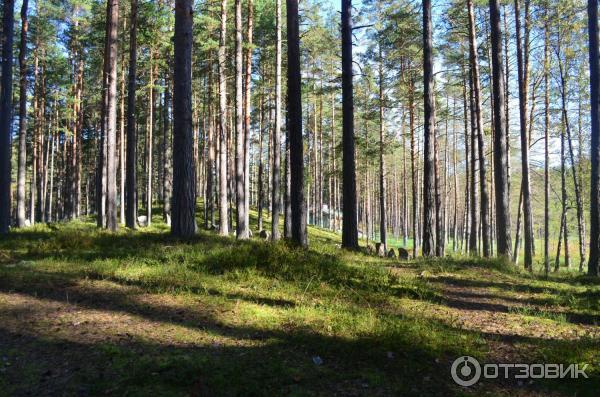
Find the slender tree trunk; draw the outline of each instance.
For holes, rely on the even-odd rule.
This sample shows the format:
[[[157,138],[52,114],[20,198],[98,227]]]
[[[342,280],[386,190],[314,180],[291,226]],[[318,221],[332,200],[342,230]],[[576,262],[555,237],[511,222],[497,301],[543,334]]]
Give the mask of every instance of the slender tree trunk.
[[[215,148],[216,144],[215,129],[215,123],[213,107],[213,68],[211,63],[208,73],[208,101],[207,105],[208,111],[208,152],[206,170],[206,198],[205,229],[211,229],[214,224],[214,205],[215,165]]]
[[[529,163],[529,143],[527,121],[527,112],[529,61],[529,0],[525,0],[525,33],[524,42],[521,36],[521,29],[520,0],[514,0],[515,10],[517,53],[518,75],[519,87],[519,105],[521,139],[522,165],[522,203],[523,207],[524,263],[525,269],[532,271],[533,251],[533,232],[530,190]]]
[[[504,43],[504,55],[505,77],[504,83],[505,91],[505,115],[506,135],[505,135],[507,159],[506,164],[506,170],[507,180],[506,184],[509,193],[508,210],[508,222],[509,228],[512,227],[512,217],[510,197],[511,187],[511,157],[510,134],[510,100],[509,96],[510,90],[510,73],[509,42],[511,34],[509,33],[507,17],[508,13],[506,9],[507,6],[505,2],[503,5]],[[489,79],[492,79],[491,74]]]
[[[0,98],[0,234],[8,234],[11,221],[11,133],[12,111],[12,83],[13,49],[14,0],[4,0],[3,9],[3,26],[1,39],[2,49],[2,68]]]
[[[431,256],[435,255],[435,205],[434,201],[435,191],[435,173],[434,166],[435,148],[434,144],[435,136],[435,111],[433,77],[432,32],[431,0],[423,0],[423,25],[424,69],[424,155],[423,188],[423,238],[422,248],[424,256]]]
[[[517,216],[516,223],[515,238],[514,249],[512,255],[513,255],[512,259],[513,263],[518,264],[519,255],[519,251],[521,240],[521,225],[522,221],[521,221],[523,206],[523,189],[521,185],[519,193],[519,199],[517,209]]]
[[[116,231],[118,227],[117,216],[116,187],[116,133],[117,111],[117,62],[118,32],[118,9],[119,5],[118,0],[108,0],[107,21],[108,27],[107,32],[108,36],[107,53],[104,60],[108,63],[107,70],[108,79],[107,84],[107,112],[106,144],[106,155],[107,159],[106,166],[107,195],[106,200],[107,220],[106,225],[109,230]]]
[[[100,124],[100,134],[98,156],[96,174],[96,197],[97,227],[106,227],[107,220],[106,213],[106,184],[107,180],[106,165],[106,154],[107,148],[106,144],[107,130],[108,88],[108,70],[109,64],[106,60],[109,52],[109,24],[105,23],[104,57],[102,77],[101,105]],[[106,22],[109,18],[109,5],[110,0],[107,0],[107,9]],[[37,70],[37,64],[35,69]]]
[[[588,0],[588,8],[589,54],[590,73],[591,131],[591,178],[590,201],[590,256],[588,264],[588,274],[594,276],[600,276],[600,70],[599,61],[600,63],[598,32],[598,0]]]
[[[510,258],[511,250],[511,236],[509,220],[509,199],[507,163],[508,159],[507,150],[505,108],[504,75],[502,62],[502,34],[500,24],[500,14],[498,0],[489,0],[492,49],[493,105],[494,137],[494,170],[496,213],[496,227],[497,249],[498,255]]]
[[[147,170],[146,202],[147,218],[147,226],[150,226],[152,222],[153,187],[153,171],[154,133],[154,96],[155,92],[154,87],[154,56],[153,49],[150,49],[149,71],[148,98],[148,104],[147,137],[146,136],[147,152],[146,164]]]
[[[163,152],[164,171],[163,180],[163,199],[164,203],[163,212],[163,219],[169,226],[172,221],[172,201],[173,179],[173,147],[171,127],[170,117],[171,99],[171,77],[170,73],[165,78],[164,87],[165,85],[164,96],[163,125],[163,139],[164,143]]]
[[[191,238],[195,233],[196,228],[195,215],[195,201],[196,183],[195,168],[193,160],[193,146],[191,80],[193,33],[193,0],[176,0],[175,7],[174,56],[174,81],[173,112],[174,118],[173,141],[173,152],[178,154],[173,158],[173,202],[171,226],[172,235],[183,238]]]
[[[457,154],[457,149],[458,135],[455,121],[453,124],[453,173],[454,195],[454,204],[453,227],[453,231],[452,235],[453,241],[453,252],[456,252],[458,247],[458,214],[458,193]],[[453,116],[454,120],[456,120],[456,100],[454,100],[454,108],[455,110]]]
[[[387,230],[386,219],[387,212],[386,205],[386,189],[385,178],[384,149],[385,145],[384,138],[385,127],[384,122],[384,113],[383,72],[383,60],[381,48],[381,44],[379,42],[379,123],[379,191],[380,223],[380,241],[383,247],[384,253],[387,253],[387,247],[386,228]]]
[[[281,146],[280,138],[281,134],[281,95],[282,97],[281,87],[281,0],[276,0],[276,42],[275,83],[275,118],[272,147],[273,151],[272,178],[272,197],[271,201],[272,209],[272,214],[271,237],[274,242],[280,238],[279,226],[280,204],[280,183],[281,179],[280,170],[281,162],[280,158]]]
[[[227,166],[228,168],[227,153],[227,105],[226,62],[226,47],[227,5],[227,0],[221,0],[221,15],[220,42],[218,51],[219,75],[219,111],[220,115],[219,122],[219,136],[220,140],[219,155],[219,233],[224,236],[229,235],[228,210]]]
[[[306,210],[304,198],[304,169],[302,127],[301,77],[300,60],[300,45],[298,11],[298,0],[286,0],[287,6],[287,29],[288,61],[287,81],[288,87],[288,107],[290,146],[291,185],[292,229],[292,240],[297,244],[304,247],[308,246],[306,223]]]
[[[244,193],[245,201],[244,199],[245,208],[244,210],[246,230],[246,234],[250,237],[250,222],[249,218],[250,208],[250,148],[251,126],[251,85],[252,65],[253,43],[253,17],[254,9],[253,0],[248,0],[247,9],[247,43],[246,60],[245,83],[245,95],[244,118],[245,122],[244,131],[244,136],[245,140],[244,145]]]
[[[546,3],[544,19],[544,132],[545,136],[544,143],[544,151],[545,155],[544,168],[544,267],[546,276],[550,271],[549,244],[550,235],[549,204],[550,185],[549,174],[550,159],[549,152],[550,108],[549,81],[549,44],[550,36],[548,10],[549,3]]]
[[[468,0],[469,20],[470,58],[473,82],[475,113],[475,118],[477,129],[477,141],[479,161],[480,208],[480,217],[482,233],[482,240],[483,256],[488,258],[491,254],[490,249],[490,237],[489,233],[490,229],[489,220],[489,199],[487,187],[485,157],[485,152],[483,134],[481,88],[475,24],[473,5],[472,0]]]
[[[342,99],[343,137],[342,141],[343,149],[343,190],[342,247],[350,249],[358,249],[357,212],[355,156],[354,127],[353,75],[352,46],[352,0],[342,0],[341,19],[342,45]]]
[[[402,131],[402,195],[402,202],[403,200],[402,210],[403,247],[407,249],[408,232],[408,228],[409,224],[408,219],[408,205],[407,170],[406,161],[407,153],[406,151],[407,143],[404,120],[403,122]],[[403,121],[404,119],[404,113],[403,115]]]
[[[137,44],[137,0],[131,0],[130,28],[129,59],[128,84],[127,111],[127,129],[126,182],[126,226],[133,229],[137,224],[137,149],[136,112],[135,108],[136,102]]]
[[[476,144],[477,142],[476,137],[478,133],[477,128],[476,114],[474,94],[473,69],[469,74],[469,81],[470,91],[469,104],[471,120],[470,151],[470,177],[469,181],[470,185],[469,189],[470,193],[470,225],[469,248],[470,255],[478,255],[478,227],[477,194],[476,171],[477,165]]]
[[[245,140],[243,126],[244,119],[243,108],[243,66],[242,11],[241,0],[235,0],[235,131],[236,135],[235,146],[235,159],[236,213],[236,237],[239,239],[248,239],[248,233],[245,212],[245,194],[244,177],[245,163],[244,154]]]
[[[257,229],[259,232],[263,230],[263,210],[264,194],[263,177],[264,173],[263,156],[263,128],[264,106],[263,102],[264,100],[264,89],[262,89],[259,98],[259,129],[258,127],[259,143],[258,173],[257,180],[258,187],[257,200],[258,224]]]
[[[410,140],[411,171],[412,203],[411,209],[412,226],[413,252],[413,258],[416,258],[418,253],[418,189],[417,166],[417,150],[415,140],[415,101],[414,97],[415,89],[415,82],[411,72],[409,87],[409,118]]]
[[[126,84],[125,71],[125,51],[121,51],[121,72],[120,95],[120,128],[119,151],[119,170],[120,174],[119,183],[120,183],[119,190],[119,195],[120,203],[119,207],[120,213],[120,224],[125,226],[125,176],[126,172],[125,168],[126,164],[125,151],[126,140],[125,133],[126,128],[125,99],[125,88]],[[127,28],[127,20],[123,17],[123,34],[125,35]]]
[[[51,146],[50,158],[49,175],[49,187],[47,195],[46,206],[46,219],[49,223],[53,221],[53,202],[54,180],[54,173],[55,149],[57,145],[58,135],[58,108],[56,111],[57,116],[56,125],[56,130],[53,134],[49,143]]]
[[[26,194],[25,190],[26,178],[26,157],[27,113],[27,65],[26,61],[28,24],[27,14],[28,0],[23,0],[21,11],[21,31],[19,55],[20,77],[19,83],[20,88],[19,99],[19,140],[18,163],[17,190],[17,227],[21,227],[25,226],[26,216]]]
[[[286,117],[286,133],[285,156],[286,156],[285,165],[286,190],[285,205],[284,230],[284,237],[289,240],[292,236],[291,217],[292,219],[291,210],[291,187],[290,164],[290,149],[289,128],[289,124],[288,117]]]
[[[570,268],[568,241],[568,223],[567,218],[568,206],[567,202],[568,198],[566,182],[566,135],[565,126],[567,121],[564,117],[564,112],[562,119],[561,144],[560,154],[561,158],[561,190],[562,212],[562,217],[563,221],[561,223],[563,228],[563,232],[565,265],[568,268]]]

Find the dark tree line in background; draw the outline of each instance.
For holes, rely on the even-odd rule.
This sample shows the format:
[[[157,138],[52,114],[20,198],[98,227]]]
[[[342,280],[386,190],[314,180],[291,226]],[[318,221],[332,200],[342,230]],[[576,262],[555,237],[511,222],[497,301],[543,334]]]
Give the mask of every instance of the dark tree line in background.
[[[151,225],[155,206],[176,237],[191,238],[197,231],[196,212],[204,214],[204,227],[227,236],[232,229],[238,239],[251,238],[251,209],[257,208],[259,237],[278,240],[282,235],[307,248],[307,224],[342,232],[342,248],[354,249],[377,240],[379,255],[394,255],[393,247],[412,248],[413,255],[442,256],[446,253],[504,257],[533,271],[537,240],[543,241],[542,260],[546,272],[550,271],[551,253],[556,247],[555,270],[578,259],[580,272],[587,261],[589,275],[598,275],[600,256],[600,84],[597,0],[587,0],[587,25],[582,0],[537,2],[514,0],[512,4],[489,0],[487,7],[470,0],[453,0],[443,5],[444,13],[432,13],[432,1],[424,0],[420,9],[407,0],[363,1],[358,8],[349,0],[340,0],[341,20],[333,7],[314,1],[287,0],[284,9],[280,0],[177,1],[64,0],[60,10],[45,1],[21,2],[20,22],[14,21],[14,0],[3,0],[2,67],[0,99],[0,233],[34,224],[95,216],[98,226],[115,232],[121,223],[130,229]],[[14,32],[18,34],[18,73],[13,73]],[[18,101],[13,101],[13,85],[18,87]],[[511,166],[516,155],[521,167]],[[270,235],[263,227],[270,220]]]

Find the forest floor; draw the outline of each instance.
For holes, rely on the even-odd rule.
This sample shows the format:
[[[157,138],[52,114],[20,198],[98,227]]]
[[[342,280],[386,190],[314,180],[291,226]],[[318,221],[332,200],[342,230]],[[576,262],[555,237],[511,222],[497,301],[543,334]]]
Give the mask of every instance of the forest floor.
[[[548,277],[530,275],[497,261],[451,258],[402,262],[339,250],[339,235],[310,227],[310,251],[297,250],[282,242],[275,244],[254,239],[242,243],[201,230],[191,242],[180,242],[170,237],[164,223],[135,232],[123,230],[114,235],[96,229],[93,223],[77,222],[35,227],[13,233],[0,242],[0,396],[100,395],[137,396],[277,396],[281,395],[360,396],[597,396],[600,389],[600,282],[566,272]],[[484,380],[469,388],[455,385],[449,372],[454,359],[469,354],[483,363],[586,363],[588,379],[534,380]]]

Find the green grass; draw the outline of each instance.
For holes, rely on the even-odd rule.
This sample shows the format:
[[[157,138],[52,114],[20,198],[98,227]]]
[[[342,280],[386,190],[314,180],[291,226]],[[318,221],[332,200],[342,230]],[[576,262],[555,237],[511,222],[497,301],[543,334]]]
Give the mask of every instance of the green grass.
[[[489,385],[471,391],[453,385],[448,370],[453,359],[466,354],[485,360],[493,356],[496,341],[507,339],[503,329],[492,335],[460,322],[461,313],[444,294],[443,283],[452,282],[516,300],[524,293],[535,295],[535,305],[505,310],[521,325],[543,322],[540,326],[567,332],[600,317],[598,282],[560,273],[547,278],[526,274],[503,262],[458,258],[401,262],[338,249],[339,236],[326,230],[309,227],[310,250],[300,250],[285,242],[271,243],[256,238],[241,242],[201,230],[193,240],[183,242],[172,238],[157,216],[152,227],[137,231],[121,230],[115,235],[98,229],[89,221],[36,227],[15,231],[0,243],[0,356],[15,364],[0,369],[0,396],[47,392],[94,395],[419,395],[478,395],[482,389],[494,395],[509,395],[515,391],[506,385]],[[521,337],[510,342],[528,352],[528,359],[564,362],[590,362],[592,380],[587,382],[532,385],[536,389],[576,390],[579,395],[593,395],[598,388],[598,335],[570,341],[558,333],[556,338]],[[312,359],[318,356],[324,362],[318,366]]]

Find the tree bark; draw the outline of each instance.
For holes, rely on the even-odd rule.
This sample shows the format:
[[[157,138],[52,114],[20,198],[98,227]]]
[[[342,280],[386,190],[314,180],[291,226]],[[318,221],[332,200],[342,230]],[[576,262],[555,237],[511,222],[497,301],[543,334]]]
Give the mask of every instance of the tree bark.
[[[126,226],[133,229],[137,227],[137,175],[136,171],[137,165],[137,145],[136,116],[135,112],[136,98],[137,48],[137,0],[131,0],[129,58],[128,83],[127,112],[127,152],[126,159],[127,163],[126,168]]]
[[[600,276],[600,68],[599,64],[600,60],[598,36],[598,0],[588,0],[588,5],[587,9],[588,13],[589,49],[590,77],[591,127],[591,178],[590,201],[590,256],[588,264],[588,274],[594,276]]]
[[[524,252],[524,268],[532,272],[533,250],[533,232],[531,202],[530,194],[531,194],[529,171],[529,143],[527,123],[527,99],[529,67],[529,0],[525,0],[525,30],[524,43],[521,37],[521,31],[520,0],[514,0],[515,10],[517,53],[518,75],[519,87],[519,97],[520,131],[522,159],[521,163],[522,167],[522,189]]]
[[[288,63],[287,79],[288,89],[288,108],[290,145],[291,196],[292,218],[292,240],[297,244],[304,247],[308,246],[306,223],[306,208],[304,198],[304,169],[302,123],[301,83],[299,26],[298,13],[298,0],[286,0],[287,8],[287,29]]]
[[[415,85],[414,76],[411,74],[409,85],[409,118],[410,140],[411,173],[412,206],[411,207],[413,251],[413,258],[416,258],[418,251],[418,189],[417,166],[417,151],[415,139]]]
[[[380,217],[380,242],[383,246],[384,253],[387,253],[387,244],[386,231],[387,227],[386,222],[386,216],[387,212],[386,207],[386,188],[385,179],[384,148],[384,134],[385,130],[384,119],[384,100],[383,85],[384,81],[383,70],[383,60],[381,47],[381,43],[378,44],[379,50],[379,113],[379,195]]]
[[[252,101],[251,90],[252,61],[253,49],[253,37],[254,9],[253,0],[248,0],[247,9],[247,43],[246,60],[245,83],[245,94],[244,117],[245,122],[244,131],[244,136],[245,140],[244,145],[244,178],[245,216],[246,234],[250,236],[250,222],[249,218],[250,208],[250,148],[251,126],[251,105]]]
[[[154,137],[154,93],[155,95],[154,86],[154,50],[150,48],[149,70],[148,95],[148,111],[147,130],[146,143],[147,147],[146,160],[147,175],[146,188],[146,199],[147,221],[147,226],[150,226],[152,222],[153,187],[153,157],[154,147],[153,143]]]
[[[275,68],[275,119],[272,144],[273,152],[272,179],[272,201],[271,199],[272,211],[271,238],[274,242],[280,238],[279,225],[280,205],[280,185],[281,177],[280,173],[281,163],[280,157],[281,147],[280,139],[281,133],[281,69],[282,65],[281,54],[281,0],[276,0],[276,46],[275,53],[276,57]]]
[[[205,225],[206,229],[212,228],[214,224],[214,200],[215,178],[215,161],[216,153],[215,121],[213,107],[213,68],[211,63],[208,73],[208,101],[207,105],[208,109],[208,152],[206,170],[206,189],[205,198],[206,202]]]
[[[226,37],[227,15],[227,0],[221,0],[221,13],[220,42],[218,51],[219,75],[219,110],[220,114],[219,123],[219,136],[220,140],[219,151],[219,234],[225,236],[229,234],[228,210],[227,166],[228,168],[227,153],[227,88],[225,71],[226,69]]]
[[[496,228],[497,250],[499,256],[510,258],[511,252],[511,239],[509,205],[508,175],[507,164],[508,159],[507,152],[507,135],[505,115],[505,100],[502,52],[502,34],[500,24],[500,14],[498,0],[489,0],[492,49],[493,110],[494,132],[494,178],[496,210]]]
[[[481,88],[478,56],[474,13],[472,0],[468,0],[469,18],[470,59],[473,80],[475,115],[475,119],[477,127],[477,141],[479,161],[480,208],[480,216],[482,235],[482,250],[484,258],[491,256],[490,246],[489,201],[486,176],[485,152],[483,135]]]
[[[235,0],[235,131],[236,135],[235,148],[235,171],[236,201],[236,237],[239,239],[248,239],[248,233],[245,212],[246,207],[245,202],[245,195],[244,176],[245,166],[244,152],[245,142],[244,132],[243,95],[243,66],[242,11],[241,0]]]
[[[423,229],[422,248],[423,256],[431,256],[435,255],[435,185],[434,165],[435,149],[434,145],[435,137],[435,111],[433,79],[432,31],[431,0],[423,0],[423,49],[424,89],[424,160],[423,183]]]
[[[163,219],[168,225],[172,220],[172,200],[173,178],[173,147],[170,117],[171,99],[171,74],[169,73],[165,76],[164,87],[164,98],[163,121],[163,140],[164,144],[163,151],[163,163],[164,168],[163,183],[163,200],[164,204],[163,209]]]
[[[18,163],[17,190],[17,227],[21,227],[25,226],[26,216],[26,194],[25,190],[26,176],[26,163],[27,107],[27,65],[26,61],[28,24],[27,16],[28,0],[23,0],[21,11],[21,31],[19,55],[20,76],[19,111],[19,140]]]
[[[11,212],[11,135],[12,109],[12,77],[13,55],[14,5],[14,0],[4,0],[3,9],[3,26],[1,39],[2,49],[2,71],[0,97],[0,234],[6,234],[9,232]]]
[[[195,233],[196,228],[195,215],[195,199],[196,183],[195,168],[193,160],[192,102],[191,93],[191,57],[193,41],[193,0],[176,0],[175,7],[174,62],[174,79],[173,112],[174,118],[173,141],[173,152],[178,154],[173,158],[173,202],[171,226],[172,235],[182,238],[191,238]]]
[[[109,230],[114,231],[118,230],[117,213],[116,190],[116,150],[117,104],[117,59],[118,37],[118,10],[119,4],[118,0],[108,0],[107,5],[107,53],[104,60],[107,64],[107,80],[106,143],[106,193],[106,226]]]
[[[544,155],[545,159],[544,164],[544,267],[546,276],[550,271],[549,244],[550,234],[549,225],[550,227],[549,213],[549,196],[550,192],[549,169],[550,165],[549,146],[550,114],[550,102],[549,79],[550,66],[549,63],[549,49],[550,33],[548,19],[548,9],[546,6],[544,18],[544,139]]]
[[[341,24],[342,42],[342,100],[343,136],[342,140],[343,150],[343,203],[342,247],[350,249],[358,249],[357,213],[355,157],[354,118],[352,44],[352,0],[342,0]]]

